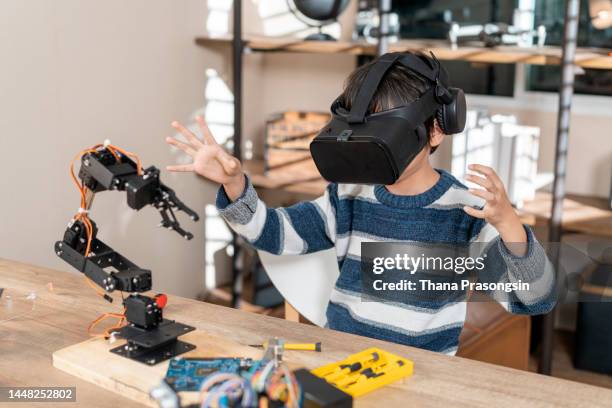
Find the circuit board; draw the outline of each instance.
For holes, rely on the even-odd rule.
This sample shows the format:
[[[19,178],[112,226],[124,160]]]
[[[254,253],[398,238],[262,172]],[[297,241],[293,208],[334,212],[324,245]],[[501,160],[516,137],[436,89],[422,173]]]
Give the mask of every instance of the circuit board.
[[[250,369],[254,366],[260,364],[260,360],[255,360],[248,358],[174,358],[170,360],[165,379],[177,392],[184,391],[199,391],[201,385],[208,375],[219,372],[238,374],[242,374]]]

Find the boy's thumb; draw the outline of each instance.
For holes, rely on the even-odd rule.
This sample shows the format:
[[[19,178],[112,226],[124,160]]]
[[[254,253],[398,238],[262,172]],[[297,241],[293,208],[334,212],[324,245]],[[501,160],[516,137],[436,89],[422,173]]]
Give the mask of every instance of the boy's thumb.
[[[232,157],[225,152],[224,151],[220,151],[218,158],[225,172],[230,175],[235,175],[238,170],[239,166],[238,165],[237,160]]]

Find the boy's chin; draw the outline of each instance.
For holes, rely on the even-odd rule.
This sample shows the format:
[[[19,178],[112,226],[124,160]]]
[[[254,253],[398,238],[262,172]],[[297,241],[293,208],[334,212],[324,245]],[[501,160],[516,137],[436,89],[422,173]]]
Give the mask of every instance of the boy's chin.
[[[420,170],[423,166],[427,164],[429,155],[430,153],[422,151],[415,158],[404,170],[400,176],[395,182],[394,185],[400,183],[408,178]]]

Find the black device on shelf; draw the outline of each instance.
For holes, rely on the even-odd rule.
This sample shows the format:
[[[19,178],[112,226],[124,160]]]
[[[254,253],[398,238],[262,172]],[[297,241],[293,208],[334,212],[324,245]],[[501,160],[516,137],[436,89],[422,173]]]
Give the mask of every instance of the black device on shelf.
[[[461,25],[486,24],[492,22],[507,24],[513,24],[513,12],[516,6],[515,1],[475,0],[456,1],[450,0],[414,0],[412,1],[392,1],[392,12],[398,14],[400,30],[399,36],[403,39],[437,39],[447,41],[454,22]],[[445,66],[453,79],[454,85],[462,89],[468,94],[474,94],[512,97],[514,92],[515,64],[474,64],[467,61],[453,60],[445,62]]]
[[[286,0],[290,10],[297,18],[305,24],[312,27],[317,27],[319,31],[315,34],[310,35],[304,40],[315,41],[334,41],[335,39],[330,35],[322,32],[322,26],[333,23],[349,4],[349,0]]]
[[[126,344],[115,348],[110,352],[151,365],[193,349],[194,345],[178,340],[179,336],[195,329],[194,327],[163,318],[163,311],[166,301],[165,295],[148,296],[140,294],[152,290],[152,271],[140,267],[97,238],[98,227],[89,217],[76,217],[70,222],[62,240],[55,243],[55,253],[105,291],[104,298],[111,303],[113,299],[107,294],[116,291],[130,293],[123,301],[124,316],[128,324],[117,330],[118,335],[126,340]],[[159,211],[162,218],[160,226],[175,231],[189,241],[194,235],[182,229],[174,211],[183,211],[195,222],[200,217],[178,199],[174,191],[160,181],[160,171],[153,166],[143,170],[130,157],[115,150],[100,146],[81,155],[81,166],[78,174],[83,192],[91,195],[90,204],[94,194],[109,190],[126,191],[128,207],[138,210],[149,204]],[[88,208],[81,208],[79,214],[88,212]]]

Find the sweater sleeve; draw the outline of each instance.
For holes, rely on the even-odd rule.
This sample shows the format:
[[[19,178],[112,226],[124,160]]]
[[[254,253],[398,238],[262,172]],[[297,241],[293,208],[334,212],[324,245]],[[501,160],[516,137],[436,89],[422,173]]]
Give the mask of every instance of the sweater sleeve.
[[[554,269],[542,246],[537,240],[529,227],[524,226],[527,236],[527,243],[512,243],[508,246],[519,245],[527,245],[525,256],[518,256],[509,250],[497,231],[492,225],[485,223],[474,241],[478,242],[484,250],[480,251],[484,259],[484,269],[478,273],[478,282],[491,286],[496,283],[513,284],[524,283],[528,285],[528,289],[523,289],[508,291],[495,289],[482,291],[497,301],[508,311],[515,314],[527,314],[532,315],[548,313],[555,306],[555,274]]]
[[[257,249],[279,255],[290,255],[310,253],[330,248],[334,246],[336,232],[335,226],[336,222],[335,213],[337,198],[331,184],[326,190],[324,195],[313,201],[301,202],[287,208],[268,208],[259,198],[249,178],[246,175],[246,187],[241,196],[232,203],[222,185],[218,191],[216,205],[221,215],[233,230],[253,245]]]

